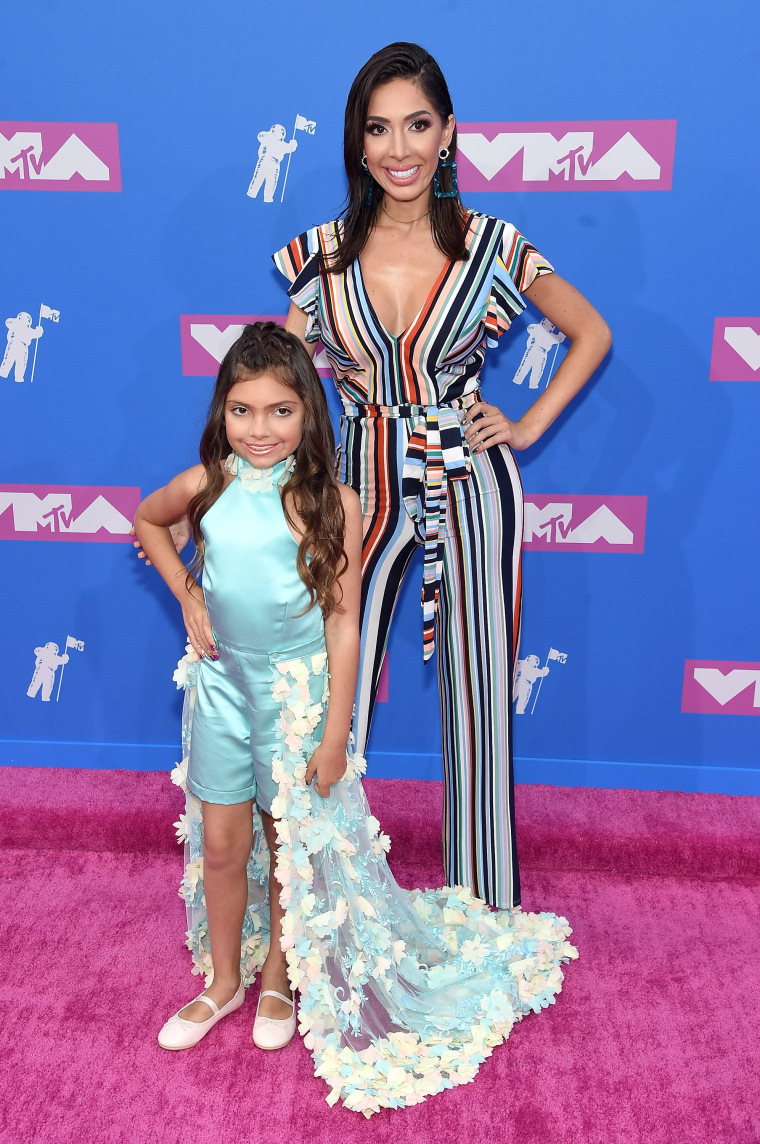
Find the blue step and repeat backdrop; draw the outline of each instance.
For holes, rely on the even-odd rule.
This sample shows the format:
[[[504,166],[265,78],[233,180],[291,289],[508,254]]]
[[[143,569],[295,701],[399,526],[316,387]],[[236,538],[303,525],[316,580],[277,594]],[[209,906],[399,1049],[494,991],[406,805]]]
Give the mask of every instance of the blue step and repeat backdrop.
[[[760,640],[757,597],[758,411],[760,404],[760,296],[757,289],[758,8],[752,4],[613,7],[601,0],[511,10],[493,5],[479,19],[465,0],[386,2],[381,13],[348,3],[243,2],[108,5],[47,0],[31,15],[18,5],[3,18],[0,122],[0,404],[4,426],[0,491],[3,620],[1,763],[162,770],[176,761],[180,702],[171,674],[185,643],[177,609],[154,573],[139,564],[125,535],[139,497],[193,462],[217,363],[245,319],[284,315],[287,297],[269,255],[304,228],[336,216],[343,198],[342,117],[349,82],[370,53],[395,38],[419,41],[437,56],[449,80],[459,124],[459,181],[468,205],[510,220],[603,311],[615,334],[613,353],[583,394],[537,446],[520,458],[526,493],[525,622],[514,700],[518,781],[746,793],[759,791]],[[414,565],[397,615],[369,752],[370,775],[439,778],[439,719],[434,665],[422,669],[418,564]],[[515,419],[546,385],[566,350],[561,332],[529,309],[487,364],[485,394]]]

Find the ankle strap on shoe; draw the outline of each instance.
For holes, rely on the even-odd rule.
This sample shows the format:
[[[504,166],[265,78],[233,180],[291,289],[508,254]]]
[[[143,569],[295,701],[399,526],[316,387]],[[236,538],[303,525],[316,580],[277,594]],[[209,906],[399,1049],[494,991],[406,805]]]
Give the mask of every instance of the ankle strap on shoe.
[[[195,1000],[203,1003],[207,1005],[211,1008],[213,1015],[217,1015],[219,1011],[219,1006],[208,996],[203,994],[198,997]]]
[[[289,998],[278,992],[273,990],[265,990],[260,993],[260,998],[271,996],[281,1000],[286,1003],[292,1005],[290,1006],[295,1007],[293,998]]]

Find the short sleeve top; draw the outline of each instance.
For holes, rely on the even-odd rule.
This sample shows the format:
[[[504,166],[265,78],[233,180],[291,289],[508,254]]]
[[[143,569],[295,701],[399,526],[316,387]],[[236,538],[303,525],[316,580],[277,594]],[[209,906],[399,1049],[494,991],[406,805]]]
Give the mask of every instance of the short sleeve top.
[[[494,346],[526,306],[520,294],[539,276],[554,269],[513,225],[491,216],[468,211],[467,261],[447,262],[417,316],[402,334],[395,336],[387,331],[375,312],[363,281],[359,258],[344,273],[330,274],[328,264],[340,241],[340,220],[332,221],[302,233],[272,257],[290,283],[288,293],[292,301],[307,314],[306,340],[321,340],[344,404],[407,405],[436,406],[476,390],[487,346]]]

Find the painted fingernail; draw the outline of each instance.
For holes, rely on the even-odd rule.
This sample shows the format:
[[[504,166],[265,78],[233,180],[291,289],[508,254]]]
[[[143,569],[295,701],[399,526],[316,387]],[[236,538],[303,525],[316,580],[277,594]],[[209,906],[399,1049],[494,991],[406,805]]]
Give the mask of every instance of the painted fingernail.
[[[215,654],[214,654],[210,656],[210,659],[215,662],[219,660],[219,656]]]

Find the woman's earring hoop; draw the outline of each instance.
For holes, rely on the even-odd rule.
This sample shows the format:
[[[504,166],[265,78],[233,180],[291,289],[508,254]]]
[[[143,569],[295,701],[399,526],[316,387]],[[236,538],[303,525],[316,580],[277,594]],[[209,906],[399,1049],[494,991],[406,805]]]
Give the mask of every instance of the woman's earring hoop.
[[[439,163],[433,178],[434,194],[436,198],[451,198],[458,197],[457,164],[455,160],[448,161],[449,149],[444,147],[439,150]],[[451,189],[448,191],[442,191],[440,175],[443,170],[450,170],[451,174]]]
[[[366,154],[362,154],[361,164],[364,170],[368,172],[368,162]]]

